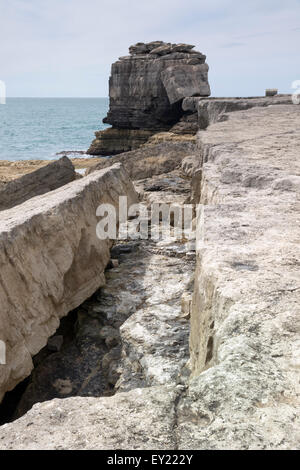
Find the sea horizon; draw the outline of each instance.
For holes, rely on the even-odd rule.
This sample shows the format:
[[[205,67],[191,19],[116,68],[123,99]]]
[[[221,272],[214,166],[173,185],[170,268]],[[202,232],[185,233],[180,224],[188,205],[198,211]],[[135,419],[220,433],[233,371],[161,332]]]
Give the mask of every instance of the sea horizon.
[[[31,160],[51,160],[61,158],[63,152],[68,152],[69,156],[86,157],[78,152],[86,152],[94,138],[95,131],[110,127],[102,122],[107,113],[108,107],[108,97],[7,97],[6,104],[0,106],[0,161],[6,160],[10,161]]]

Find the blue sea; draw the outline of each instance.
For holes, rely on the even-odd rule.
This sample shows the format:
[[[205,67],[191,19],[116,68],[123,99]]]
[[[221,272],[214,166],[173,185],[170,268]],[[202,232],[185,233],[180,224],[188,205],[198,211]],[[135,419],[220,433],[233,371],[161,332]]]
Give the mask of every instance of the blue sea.
[[[56,154],[65,151],[72,151],[71,157],[76,155],[76,151],[86,151],[94,137],[94,132],[109,127],[101,122],[107,113],[109,102],[108,98],[7,98],[6,104],[0,104],[0,160],[58,159],[62,156]]]

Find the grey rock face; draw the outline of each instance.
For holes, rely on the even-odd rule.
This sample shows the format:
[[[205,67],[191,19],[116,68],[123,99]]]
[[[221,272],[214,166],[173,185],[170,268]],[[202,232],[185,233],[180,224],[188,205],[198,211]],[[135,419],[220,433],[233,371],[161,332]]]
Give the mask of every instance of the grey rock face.
[[[144,144],[153,135],[153,131],[140,129],[119,129],[109,128],[104,131],[95,132],[96,140],[95,138],[87,152],[89,155],[114,155],[125,152],[128,152],[137,148]]]
[[[167,63],[162,59],[151,58],[151,56],[144,58],[133,58],[116,62],[112,66],[112,70],[110,80],[110,107],[107,118],[103,122],[110,124],[119,129],[143,129],[158,130],[167,129],[180,118],[181,109],[172,108],[169,102],[167,94],[160,78],[161,72]]]
[[[210,96],[210,88],[208,82],[208,64],[186,64],[182,65],[170,66],[165,70],[161,74],[163,84],[166,90],[170,103],[173,104],[182,101],[185,97],[202,96]]]
[[[0,189],[0,211],[8,209],[21,204],[29,199],[56,189],[71,182],[76,179],[76,173],[72,163],[67,157],[64,157],[59,160],[10,182]]]
[[[109,84],[110,106],[109,112],[105,122],[111,124],[116,128],[151,129],[165,129],[177,120],[182,112],[181,107],[172,106],[178,101],[188,96],[206,96],[211,95],[207,79],[208,66],[204,64],[206,56],[200,53],[195,54],[190,52],[194,46],[183,44],[169,44],[158,42],[159,47],[153,48],[156,43],[138,44],[129,48],[131,56],[123,58],[112,65],[111,75]],[[200,64],[191,66],[189,62],[192,58],[198,60]],[[172,90],[166,88],[166,83],[170,78],[172,82]],[[182,88],[184,80],[188,80],[188,85]],[[162,74],[167,68],[168,72],[164,79]]]
[[[205,63],[206,56],[199,52],[192,50],[194,46],[182,43],[178,44],[165,43],[161,41],[157,41],[150,43],[139,43],[129,48],[130,56],[121,57],[112,66],[109,87],[110,105],[108,114],[104,122],[112,125],[114,135],[107,131],[96,133],[96,137],[87,153],[94,155],[110,155],[135,149],[145,142],[140,139],[132,139],[132,132],[145,131],[155,132],[167,130],[179,121],[183,114],[181,103],[184,98],[190,96],[210,96],[210,91],[208,80],[208,67]],[[122,144],[120,147],[120,139],[117,133],[120,133]],[[113,137],[114,141],[109,137]]]

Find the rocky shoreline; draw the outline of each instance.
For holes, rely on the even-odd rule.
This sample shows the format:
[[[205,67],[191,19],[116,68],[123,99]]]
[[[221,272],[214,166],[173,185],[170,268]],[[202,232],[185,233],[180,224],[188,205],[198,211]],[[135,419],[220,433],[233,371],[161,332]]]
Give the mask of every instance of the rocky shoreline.
[[[299,140],[297,129],[300,110],[287,95],[251,98],[211,98],[196,96],[185,89],[185,98],[178,94],[182,111],[177,123],[166,129],[158,129],[138,148],[99,161],[88,168],[85,174],[58,188],[1,212],[0,233],[1,290],[0,336],[8,345],[8,364],[1,366],[0,396],[27,377],[8,424],[0,425],[0,449],[187,449],[296,449],[300,447],[299,329],[299,217],[300,171],[298,154]],[[126,195],[132,203],[142,203],[149,211],[154,203],[189,205],[195,217],[184,236],[176,241],[168,235],[161,238],[102,240],[96,238],[96,208],[101,203],[109,203],[119,209],[119,195]],[[191,64],[192,46],[184,44],[140,43],[130,48],[130,56],[122,59],[112,70],[148,62],[169,60],[168,83],[174,60],[183,61],[190,75],[190,65],[204,65],[205,56],[194,53],[197,64]],[[108,119],[125,115],[117,112],[121,103],[112,101]],[[140,108],[128,111],[133,119],[142,112]],[[136,217],[131,216],[127,225],[135,227]],[[173,87],[169,92],[169,106],[175,93]],[[164,230],[159,218],[155,223]],[[149,236],[153,226],[147,225]]]
[[[12,181],[45,166],[49,165],[49,163],[57,161],[58,160],[22,160],[14,161],[4,160],[0,160],[0,188],[5,186],[4,185],[8,182]],[[70,160],[74,166],[75,170],[85,170],[90,167],[93,166],[103,159],[100,157],[92,157],[88,158],[71,158]],[[61,156],[67,156],[67,152],[63,152]]]

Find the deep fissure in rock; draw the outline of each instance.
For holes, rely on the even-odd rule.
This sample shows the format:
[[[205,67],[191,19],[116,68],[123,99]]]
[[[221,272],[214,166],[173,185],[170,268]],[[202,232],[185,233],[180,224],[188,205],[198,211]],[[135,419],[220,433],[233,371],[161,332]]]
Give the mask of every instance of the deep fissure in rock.
[[[146,313],[146,323],[150,325],[150,331],[156,342],[148,349],[150,354],[166,355],[162,362],[166,368],[164,380],[176,383],[181,370],[188,360],[188,346],[189,324],[188,317],[181,316],[181,296],[187,289],[190,294],[193,288],[194,256],[186,256],[184,248],[185,240],[174,244],[161,239],[158,243],[149,239],[117,242],[111,251],[111,260],[106,271],[107,284],[75,310],[61,320],[60,326],[54,335],[48,340],[48,344],[33,359],[35,368],[30,376],[13,391],[6,394],[0,414],[2,424],[21,417],[36,403],[58,398],[81,396],[103,397],[112,395],[117,391],[124,391],[139,387],[146,387],[157,383],[161,378],[159,373],[155,377],[145,375],[142,364],[143,352],[134,351],[134,357],[125,332],[125,343],[121,344],[120,328],[129,317],[140,311],[142,316]],[[148,195],[157,193],[155,184],[159,186],[162,193],[170,190],[180,194],[185,201],[189,181],[183,180],[177,174],[148,181],[150,187],[144,188]],[[151,330],[152,314],[161,317],[167,336],[164,343],[159,336],[161,329],[160,324],[154,326],[158,331]],[[122,347],[124,355],[128,352],[130,359],[121,357]],[[157,264],[164,263],[160,271]],[[144,277],[148,269],[146,284]],[[168,316],[165,320],[164,315],[169,311]],[[161,181],[165,183],[161,189]],[[122,374],[122,381],[118,382]]]
[[[16,386],[12,391],[6,393],[0,405],[0,427],[4,424],[12,421],[15,419],[15,415],[16,409],[30,381],[30,376]]]

